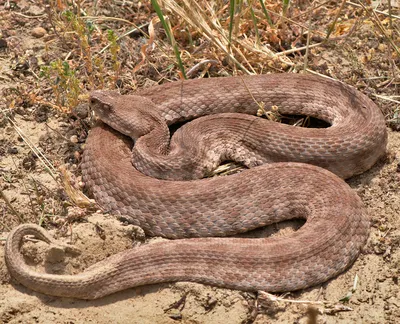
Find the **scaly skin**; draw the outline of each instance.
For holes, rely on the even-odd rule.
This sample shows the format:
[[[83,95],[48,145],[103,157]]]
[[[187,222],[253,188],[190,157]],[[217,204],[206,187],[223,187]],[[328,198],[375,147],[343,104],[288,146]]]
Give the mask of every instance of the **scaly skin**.
[[[331,172],[314,165],[290,162],[266,164],[231,176],[187,181],[160,180],[148,176],[133,168],[131,162],[132,141],[100,122],[89,135],[82,165],[83,177],[98,203],[112,213],[122,215],[143,228],[147,234],[173,238],[192,238],[146,245],[120,253],[92,266],[81,274],[72,276],[35,273],[25,265],[19,251],[23,236],[30,233],[45,238],[44,230],[30,225],[22,225],[11,232],[6,244],[6,260],[10,273],[20,282],[31,289],[52,295],[90,299],[97,298],[130,287],[160,282],[181,281],[192,281],[243,290],[292,291],[322,283],[344,271],[357,257],[368,236],[369,228],[368,217],[360,199],[343,180]],[[203,152],[201,145],[212,145],[217,153],[223,155],[222,147],[239,151],[236,145],[244,142],[246,150],[254,147],[256,160],[277,161],[300,160],[324,166],[345,178],[370,168],[385,151],[387,136],[384,120],[378,108],[364,95],[345,85],[315,77],[289,74],[238,78],[212,79],[177,82],[143,91],[136,96],[120,96],[107,92],[92,93],[91,104],[105,121],[118,128],[112,120],[122,120],[131,109],[135,116],[132,127],[123,124],[121,131],[136,139],[137,157],[143,157],[142,161],[159,167],[161,177],[177,167],[165,168],[165,162],[170,160],[184,166],[186,162],[193,166],[199,155],[192,159],[193,152]],[[278,105],[282,112],[311,115],[329,121],[333,126],[326,129],[302,129],[285,125],[274,125],[262,135],[255,134],[265,121],[237,117],[232,111],[255,111],[256,105],[243,84],[243,80],[255,98],[269,106]],[[206,127],[201,136],[193,133],[197,128],[189,124],[169,143],[166,125],[223,110],[230,114],[221,116],[226,126],[217,127],[215,131],[226,139],[233,118],[233,135],[239,135],[235,145],[221,145],[208,142],[204,135],[213,131],[214,117],[205,117]],[[293,234],[283,237],[249,239],[243,238],[200,238],[206,236],[223,236],[235,234],[277,222],[294,218],[306,219],[305,225]],[[185,144],[189,149],[196,146],[187,157],[170,159],[176,152],[178,143],[189,135],[200,140],[200,144],[191,142]],[[264,147],[270,147],[277,157],[263,152]]]
[[[207,175],[225,160],[233,160],[250,167],[273,162],[298,162],[312,164],[323,167],[345,179],[368,170],[385,152],[387,138],[384,118],[374,103],[360,92],[342,83],[307,75],[280,74],[233,78],[216,78],[176,82],[144,90],[133,96],[120,96],[114,92],[96,91],[91,94],[91,105],[105,123],[136,140],[132,157],[134,166],[144,174],[160,179],[177,180],[199,179]],[[267,109],[277,105],[281,114],[309,115],[323,120],[333,125],[329,128],[313,129],[290,126],[255,117],[258,107],[255,100]],[[201,117],[183,126],[170,138],[167,125],[189,120]]]

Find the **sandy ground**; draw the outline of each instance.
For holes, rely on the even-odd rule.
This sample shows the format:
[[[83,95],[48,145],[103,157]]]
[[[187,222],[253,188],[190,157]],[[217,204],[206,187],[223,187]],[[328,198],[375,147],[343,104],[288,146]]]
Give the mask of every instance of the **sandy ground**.
[[[388,156],[367,172],[348,181],[349,185],[360,195],[371,217],[371,235],[363,252],[351,268],[336,278],[322,285],[303,291],[277,296],[297,302],[273,301],[263,293],[247,293],[190,283],[176,283],[148,286],[131,289],[94,301],[86,301],[48,296],[34,292],[20,285],[9,276],[3,257],[5,240],[10,229],[22,222],[43,222],[54,236],[62,241],[72,243],[83,251],[80,256],[67,256],[58,263],[46,256],[47,245],[41,242],[28,242],[23,245],[22,252],[28,264],[37,271],[75,274],[102,259],[129,248],[140,248],[140,244],[149,244],[158,238],[143,241],[138,229],[120,222],[111,215],[91,213],[72,207],[59,179],[55,181],[36,157],[16,129],[0,114],[0,188],[21,219],[15,215],[4,201],[0,201],[0,323],[245,323],[336,323],[398,323],[400,319],[400,295],[399,280],[400,258],[400,158],[400,133],[389,129]],[[68,163],[70,171],[79,170],[80,155],[84,146],[86,124],[80,118],[72,118],[36,105],[25,107],[22,103],[15,108],[14,120],[26,138],[43,152],[55,167]],[[348,80],[346,76],[352,71],[352,65],[338,48],[326,48],[318,57],[316,65],[334,72],[339,79]],[[15,58],[6,51],[0,51],[0,62],[2,66],[0,84],[1,91],[22,87],[26,84],[38,82],[32,75],[19,75],[17,79],[9,78],[15,71]],[[27,53],[44,51],[45,42],[26,33],[9,37],[10,43],[17,38],[21,43],[21,51]],[[44,12],[32,4],[30,13],[40,15]],[[351,293],[356,276],[358,280],[355,290]],[[385,111],[384,102],[378,102],[380,108]],[[2,110],[9,106],[1,101]],[[347,296],[349,301],[340,301]],[[276,226],[269,231],[276,232]]]

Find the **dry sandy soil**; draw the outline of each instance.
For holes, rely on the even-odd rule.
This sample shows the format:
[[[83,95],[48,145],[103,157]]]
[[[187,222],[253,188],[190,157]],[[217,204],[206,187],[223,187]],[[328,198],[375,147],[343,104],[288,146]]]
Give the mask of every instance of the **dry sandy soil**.
[[[348,181],[349,185],[358,193],[364,202],[372,221],[370,238],[361,255],[350,269],[325,284],[302,291],[282,295],[275,302],[263,292],[247,293],[190,283],[174,283],[133,288],[95,301],[88,301],[53,297],[34,292],[20,285],[9,276],[4,260],[4,243],[10,229],[22,222],[42,223],[60,241],[76,244],[83,252],[78,256],[67,256],[57,263],[46,255],[47,245],[41,242],[29,241],[23,245],[22,252],[28,264],[38,271],[75,274],[98,261],[118,252],[157,240],[157,238],[144,238],[139,228],[119,222],[115,217],[74,207],[58,177],[54,180],[23,138],[29,139],[32,145],[40,149],[55,167],[65,164],[74,175],[70,180],[79,185],[79,163],[89,125],[85,100],[71,113],[64,114],[42,103],[53,95],[51,84],[39,77],[39,67],[59,54],[49,52],[53,33],[42,5],[27,1],[14,2],[0,1],[5,10],[1,15],[2,39],[0,36],[0,90],[3,94],[0,106],[19,128],[14,127],[5,115],[0,115],[0,188],[8,203],[0,199],[0,323],[273,323],[400,323],[400,289],[399,285],[400,249],[400,142],[399,124],[392,121],[388,124],[389,140],[387,157],[367,172]],[[382,37],[377,37],[370,26],[358,29],[356,34],[342,43],[334,43],[310,53],[310,68],[354,85],[375,100],[377,94],[389,96],[398,95],[400,85],[398,76],[391,76],[393,65],[399,64],[399,59],[388,59],[387,52],[388,45]],[[396,116],[394,112],[400,106],[392,101],[380,100],[376,102],[389,120]],[[146,74],[138,82],[139,86],[157,78],[145,67]],[[280,228],[294,227],[293,223],[267,229],[276,235]],[[124,44],[128,49],[141,39],[128,39]],[[44,29],[42,36],[32,32],[37,26]],[[27,93],[42,97],[34,100]],[[135,53],[137,62],[140,57],[138,48]],[[354,58],[355,52],[365,59]],[[388,78],[391,82],[378,84]],[[356,287],[352,289],[357,276],[358,280]],[[368,60],[367,55],[376,55]]]

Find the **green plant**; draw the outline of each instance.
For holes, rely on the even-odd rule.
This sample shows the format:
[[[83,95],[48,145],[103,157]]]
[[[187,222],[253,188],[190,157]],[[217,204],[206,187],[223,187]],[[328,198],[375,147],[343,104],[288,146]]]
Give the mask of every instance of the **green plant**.
[[[65,10],[63,14],[69,25],[70,29],[75,33],[76,39],[79,45],[80,49],[81,55],[83,59],[90,86],[93,87],[94,83],[93,73],[94,71],[92,61],[91,47],[90,44],[91,35],[94,30],[94,25],[89,21],[86,22],[78,15],[69,10]]]
[[[121,63],[119,62],[118,55],[120,51],[120,47],[117,41],[118,37],[113,30],[108,30],[107,33],[109,43],[109,47],[111,55],[112,63],[112,68],[114,72],[114,85],[115,87],[119,76],[121,67]]]
[[[165,18],[161,9],[157,1],[158,0],[151,0],[151,3],[157,14],[163,27],[172,46],[177,60],[177,62],[183,77],[184,78],[186,79],[186,75],[184,67],[181,58],[180,52],[177,44],[171,29],[171,27],[168,19]]]
[[[257,26],[258,22],[258,20],[255,14],[252,6],[253,4],[253,0],[249,1],[248,2],[248,3],[250,10],[252,21],[253,21],[254,29],[256,37],[256,42],[258,46],[260,43],[260,38],[259,31]]]
[[[259,0],[262,10],[269,25],[272,27],[274,26],[271,18],[266,8],[263,0]]]
[[[285,17],[286,17],[287,11],[289,7],[290,3],[290,0],[283,0],[282,3],[282,16]]]
[[[68,111],[75,107],[79,102],[78,98],[81,92],[80,83],[79,79],[76,75],[76,71],[70,67],[69,63],[60,59],[57,59],[48,66],[43,66],[41,69],[41,76],[53,81],[52,84],[53,92],[55,96],[56,105],[64,111]]]

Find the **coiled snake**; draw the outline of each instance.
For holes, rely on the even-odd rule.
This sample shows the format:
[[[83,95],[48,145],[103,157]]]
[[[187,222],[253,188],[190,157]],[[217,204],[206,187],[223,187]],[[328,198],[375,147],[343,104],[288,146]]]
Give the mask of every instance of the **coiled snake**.
[[[92,266],[78,275],[59,275],[38,273],[27,267],[19,251],[24,235],[32,234],[48,242],[52,240],[44,230],[34,225],[22,225],[11,232],[6,244],[6,260],[10,273],[22,284],[34,290],[51,295],[93,299],[130,287],[154,283],[176,281],[191,281],[243,290],[289,291],[301,289],[324,282],[346,269],[357,257],[368,236],[369,221],[360,199],[342,179],[367,170],[385,153],[387,138],[384,118],[375,104],[364,95],[347,85],[315,76],[292,74],[274,74],[246,77],[216,78],[175,82],[143,90],[132,96],[122,96],[106,91],[96,91],[91,94],[91,106],[106,124],[99,123],[89,134],[82,164],[83,177],[98,203],[107,211],[124,216],[132,223],[141,226],[147,234],[182,239],[150,244],[122,252]],[[327,129],[301,128],[273,122],[254,116],[261,105],[266,109],[277,105],[280,113],[313,116],[332,124]],[[212,238],[240,233],[273,223],[294,218],[306,219],[305,225],[293,234],[269,238]],[[251,168],[238,174],[222,177],[199,179],[225,160],[235,160]],[[168,126],[196,118],[201,117],[183,126],[170,137]],[[132,141],[120,132],[134,138],[136,144],[131,152]]]

